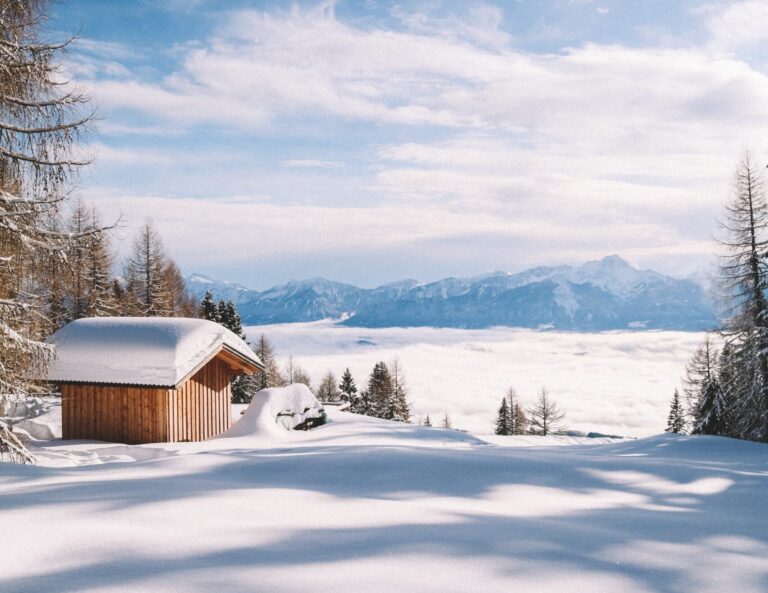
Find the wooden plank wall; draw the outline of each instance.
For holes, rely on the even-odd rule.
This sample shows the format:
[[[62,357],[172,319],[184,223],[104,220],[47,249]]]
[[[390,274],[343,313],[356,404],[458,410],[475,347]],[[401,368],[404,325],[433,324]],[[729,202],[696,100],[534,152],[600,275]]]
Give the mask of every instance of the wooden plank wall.
[[[171,424],[170,433],[174,441],[197,441],[212,437],[229,428],[231,421],[231,373],[227,365],[221,361],[214,359],[177,390],[170,394],[171,410],[170,414]]]
[[[215,358],[178,389],[166,389],[84,384],[65,384],[61,386],[62,400],[62,434],[64,439],[91,439],[131,444],[174,441],[200,441],[218,434],[230,427],[231,373],[227,365]]]
[[[168,409],[166,393],[170,390],[119,386],[76,384],[66,384],[61,386],[62,396],[62,435],[64,439],[77,439],[100,440],[132,444],[151,442],[162,442],[168,440]]]

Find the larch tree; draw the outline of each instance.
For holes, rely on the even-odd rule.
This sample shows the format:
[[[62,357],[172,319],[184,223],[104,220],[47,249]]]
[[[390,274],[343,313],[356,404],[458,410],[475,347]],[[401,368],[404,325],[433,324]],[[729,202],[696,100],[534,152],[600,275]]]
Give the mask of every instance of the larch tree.
[[[263,389],[283,386],[285,381],[279,369],[275,356],[273,346],[265,334],[261,334],[254,350],[257,355],[265,367],[265,371],[256,375],[258,383],[259,389]]]
[[[133,301],[128,305],[136,309],[131,313],[138,316],[166,316],[170,314],[169,305],[169,291],[164,273],[167,263],[166,255],[160,236],[150,219],[142,227],[134,240],[133,251],[126,265],[126,277],[127,285]]]
[[[550,398],[547,388],[542,388],[535,404],[528,410],[530,426],[533,433],[543,436],[565,429],[561,423],[565,416],[555,401]]]
[[[731,359],[738,365],[730,374],[731,383],[722,387],[729,393],[733,409],[736,434],[741,438],[768,442],[768,312],[766,302],[766,254],[768,250],[768,207],[762,170],[746,155],[737,168],[731,200],[726,206],[725,220],[722,224],[724,238],[719,241],[722,252],[720,270],[724,293],[729,304],[729,316],[721,332],[731,351]]]
[[[30,368],[42,369],[53,351],[42,340],[51,324],[44,317],[45,295],[41,289],[46,286],[45,271],[56,258],[65,266],[64,253],[75,237],[58,226],[60,208],[70,191],[78,168],[87,163],[72,156],[91,116],[91,112],[84,112],[85,98],[62,80],[58,61],[65,44],[44,43],[40,38],[41,24],[45,18],[46,1],[38,0],[0,0],[0,199],[0,393],[25,395],[32,388]]]
[[[303,384],[311,388],[311,378],[307,372],[299,363],[295,361],[292,355],[290,355],[286,364],[286,384]]]
[[[516,390],[510,386],[506,395],[509,418],[508,425],[508,435],[521,435],[527,432],[529,423],[523,407],[519,400]]]
[[[114,259],[110,246],[109,236],[104,233],[92,233],[87,238],[87,251],[85,279],[87,295],[86,316],[90,317],[115,316],[119,310],[119,306],[113,290],[113,283],[111,271]],[[95,208],[92,208],[91,217],[91,223],[93,230],[101,227],[99,216]]]
[[[402,422],[410,422],[411,418],[410,407],[408,400],[408,390],[406,382],[405,375],[402,364],[397,356],[390,363],[389,368],[393,386],[392,399],[392,406],[393,413],[391,419]]]
[[[665,432],[682,434],[685,433],[685,415],[678,390],[676,388],[671,402]]]
[[[340,401],[341,393],[337,384],[337,378],[331,370],[328,370],[321,380],[318,386],[316,396],[322,402],[336,402]]]
[[[694,422],[696,417],[700,399],[712,384],[717,382],[717,366],[718,352],[714,346],[710,335],[706,334],[703,340],[686,366],[685,376],[683,380],[686,399],[686,410],[690,421]]]
[[[74,236],[80,238],[72,240],[65,254],[68,261],[69,290],[67,291],[71,310],[69,319],[78,319],[87,316],[88,300],[88,284],[87,277],[89,265],[89,240],[87,233],[92,227],[90,210],[82,201],[78,200],[73,208],[68,221],[67,229]]]
[[[168,304],[167,307],[171,316],[178,317],[194,317],[196,313],[196,305],[194,300],[188,291],[184,277],[176,263],[169,258],[163,270],[163,283],[166,287]],[[237,334],[242,336],[242,330]]]

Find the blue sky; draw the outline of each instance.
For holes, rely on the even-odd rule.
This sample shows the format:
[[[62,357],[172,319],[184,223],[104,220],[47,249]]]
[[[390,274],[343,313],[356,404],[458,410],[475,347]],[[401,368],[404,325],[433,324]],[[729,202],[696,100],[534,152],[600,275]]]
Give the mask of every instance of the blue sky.
[[[617,252],[638,265],[678,275],[697,274],[709,266],[718,217],[735,165],[746,147],[768,163],[768,1],[570,0],[497,2],[266,2],[186,0],[125,1],[71,0],[52,8],[51,37],[79,32],[80,39],[67,54],[67,74],[94,99],[99,115],[89,149],[98,159],[82,177],[79,194],[98,205],[106,217],[125,216],[120,243],[125,249],[135,228],[149,215],[156,222],[169,251],[186,272],[198,271],[261,288],[292,279],[319,275],[368,286],[407,277],[425,280],[543,264],[576,263]]]

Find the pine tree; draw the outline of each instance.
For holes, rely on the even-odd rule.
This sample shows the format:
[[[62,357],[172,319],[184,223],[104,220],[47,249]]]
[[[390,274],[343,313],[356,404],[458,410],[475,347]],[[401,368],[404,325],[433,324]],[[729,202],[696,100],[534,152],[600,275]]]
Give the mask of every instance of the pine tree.
[[[447,429],[451,429],[452,428],[452,424],[451,419],[447,411],[446,411],[443,418],[441,422],[441,428]]]
[[[372,412],[372,416],[390,420],[395,419],[397,412],[394,396],[394,387],[391,375],[387,366],[383,361],[375,364],[369,379],[367,391],[371,400]]]
[[[431,419],[429,414],[428,413],[423,423],[423,426],[429,428],[433,426]]]
[[[337,385],[337,379],[331,370],[328,370],[321,380],[317,390],[317,398],[322,402],[336,402],[340,401],[341,393]]]
[[[221,319],[217,305],[213,298],[212,293],[207,290],[200,304],[200,308],[199,315],[201,318],[219,323]]]
[[[666,432],[675,433],[685,433],[685,417],[678,390],[676,389],[673,396],[667,421],[667,425]]]
[[[342,375],[341,382],[338,386],[340,393],[340,397],[341,401],[349,403],[349,410],[352,412],[357,412],[358,401],[359,399],[357,386],[352,376],[349,368],[347,367]]]
[[[225,326],[242,339],[246,339],[242,326],[241,318],[233,301],[229,300],[225,304],[226,316],[229,323]]]
[[[371,396],[370,392],[367,390],[363,390],[360,395],[357,408],[353,412],[359,414],[369,416],[375,416],[375,412],[374,403]]]
[[[536,404],[528,410],[529,414],[529,420],[532,432],[543,436],[565,429],[560,423],[566,415],[559,408],[557,404],[550,397],[547,389],[542,387]]]
[[[217,313],[219,320],[218,322],[225,327],[230,328],[232,324],[232,320],[230,316],[230,311],[227,307],[225,301],[221,300],[217,303]]]
[[[506,396],[502,400],[501,405],[498,411],[496,422],[495,433],[497,435],[509,435],[510,417]]]

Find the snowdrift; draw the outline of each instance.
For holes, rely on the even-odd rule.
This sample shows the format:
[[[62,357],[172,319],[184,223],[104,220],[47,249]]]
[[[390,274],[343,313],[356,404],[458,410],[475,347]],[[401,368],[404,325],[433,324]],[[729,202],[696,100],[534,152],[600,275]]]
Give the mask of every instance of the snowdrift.
[[[31,438],[37,440],[52,440],[61,438],[61,407],[59,398],[51,396],[28,398],[4,396],[0,400],[0,416],[5,418],[13,424],[15,430],[20,430],[24,432]]]
[[[258,392],[239,420],[229,429],[216,438],[227,438],[260,435],[276,435],[292,429],[311,419],[320,418],[324,412],[320,403],[306,386],[302,384],[292,384],[285,387],[268,389]]]

